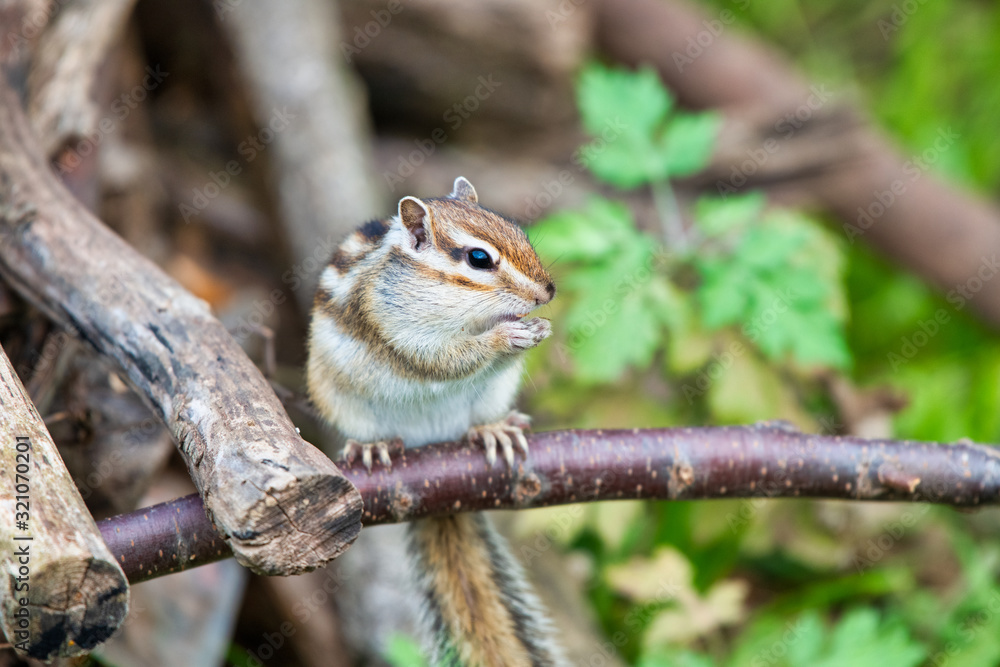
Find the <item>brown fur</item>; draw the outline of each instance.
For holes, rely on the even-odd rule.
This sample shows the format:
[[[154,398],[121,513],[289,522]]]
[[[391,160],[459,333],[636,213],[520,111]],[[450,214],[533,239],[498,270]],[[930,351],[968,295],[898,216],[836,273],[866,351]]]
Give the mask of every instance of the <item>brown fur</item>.
[[[508,261],[521,272],[533,280],[544,284],[552,281],[540,262],[526,235],[518,225],[504,216],[469,202],[444,198],[433,198],[424,200],[434,213],[435,237],[441,236],[446,237],[438,244],[445,252],[454,246],[447,234],[448,227],[453,226],[488,242],[500,251],[504,261]]]
[[[405,354],[391,345],[382,332],[369,307],[371,284],[361,283],[348,299],[345,307],[341,307],[330,298],[321,303],[319,312],[333,320],[341,330],[356,339],[365,343],[368,351],[380,361],[389,365],[402,377],[420,380],[452,380],[468,376],[483,366],[489,356],[483,351],[477,353],[476,348],[484,344],[482,340],[470,336],[467,340],[460,341],[451,349],[451,353],[440,358],[424,358]],[[334,372],[331,368],[328,373],[338,385],[345,389],[358,390],[359,378]]]
[[[423,520],[416,538],[427,563],[438,564],[433,570],[426,573],[429,585],[434,593],[442,620],[449,626],[449,635],[459,639],[461,665],[487,667],[516,667],[532,665],[531,657],[517,636],[514,619],[503,604],[503,597],[497,585],[488,551],[482,545],[482,540],[470,516],[458,515]]]

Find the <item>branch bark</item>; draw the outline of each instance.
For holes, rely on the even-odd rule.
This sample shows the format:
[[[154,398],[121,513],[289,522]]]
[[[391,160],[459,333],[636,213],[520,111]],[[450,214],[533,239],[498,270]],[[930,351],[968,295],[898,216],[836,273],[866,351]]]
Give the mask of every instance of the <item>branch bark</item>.
[[[319,567],[339,555],[358,536],[362,498],[326,456],[302,440],[263,377],[206,307],[100,223],[59,183],[45,161],[13,91],[0,76],[0,274],[27,299],[118,363],[125,376],[170,430],[212,518],[242,564],[262,574],[293,574]]]
[[[370,476],[359,462],[343,471],[364,496],[364,525],[404,522],[426,516],[496,509],[517,509],[617,499],[684,500],[730,498],[830,498],[850,500],[924,502],[966,507],[1000,504],[1000,451],[984,445],[880,440],[804,434],[782,424],[735,427],[540,432],[530,437],[531,456],[511,473],[500,461],[491,469],[485,465],[482,452],[459,443],[445,443],[404,451],[389,471],[377,466]],[[193,495],[99,522],[102,533],[133,583],[229,556],[204,517],[199,497]]]
[[[128,612],[128,587],[125,575],[104,542],[42,420],[17,377],[5,353],[0,348],[0,435],[5,439],[0,445],[0,574],[0,629],[19,653],[43,660],[89,652],[116,631]]]

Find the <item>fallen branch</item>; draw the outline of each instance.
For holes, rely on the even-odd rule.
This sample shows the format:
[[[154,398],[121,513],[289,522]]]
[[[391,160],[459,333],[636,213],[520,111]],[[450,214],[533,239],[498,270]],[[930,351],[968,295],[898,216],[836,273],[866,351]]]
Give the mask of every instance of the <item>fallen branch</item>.
[[[328,458],[301,438],[264,378],[202,301],[194,297],[98,221],[61,184],[50,169],[30,129],[15,92],[0,75],[0,275],[24,297],[117,363],[130,383],[168,427],[213,520],[241,563],[262,574],[293,574],[319,567],[339,555],[355,538],[360,528],[361,498]]]
[[[4,351],[0,351],[0,496],[0,628],[19,653],[43,660],[89,652],[117,631],[128,611],[128,589],[126,577],[106,546],[42,420],[17,377]]]
[[[370,476],[360,463],[343,470],[364,497],[364,525],[405,522],[424,516],[496,509],[517,509],[616,499],[681,500],[732,498],[831,498],[848,500],[926,502],[962,507],[1000,504],[1000,451],[988,446],[967,443],[947,444],[804,434],[784,426],[763,425],[736,427],[630,430],[556,431],[530,436],[531,456],[511,473],[499,462],[491,469],[486,467],[482,452],[459,443],[446,443],[410,450],[396,458],[391,472],[377,465]],[[212,532],[196,494],[100,522],[98,527],[133,583],[228,557],[223,544]]]
[[[283,276],[304,311],[310,309],[319,274],[338,242],[360,222],[377,215],[382,207],[374,185],[368,122],[363,115],[362,88],[336,49],[341,35],[337,5],[321,0],[296,0],[276,4],[267,0],[242,0],[238,5],[213,4],[220,26],[231,43],[240,72],[248,84],[263,145],[269,148],[281,217],[294,258],[294,267]]]

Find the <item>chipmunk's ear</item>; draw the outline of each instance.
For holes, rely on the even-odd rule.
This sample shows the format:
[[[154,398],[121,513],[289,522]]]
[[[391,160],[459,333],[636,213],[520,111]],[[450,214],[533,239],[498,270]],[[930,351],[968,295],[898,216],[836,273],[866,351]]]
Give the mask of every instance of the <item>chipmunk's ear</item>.
[[[478,197],[474,187],[465,177],[459,176],[454,182],[453,190],[449,198],[462,200],[474,203],[478,203]]]
[[[432,232],[431,228],[432,214],[428,206],[416,197],[408,196],[401,199],[398,206],[399,217],[405,228],[409,231],[414,250],[422,250],[429,246],[432,240]]]

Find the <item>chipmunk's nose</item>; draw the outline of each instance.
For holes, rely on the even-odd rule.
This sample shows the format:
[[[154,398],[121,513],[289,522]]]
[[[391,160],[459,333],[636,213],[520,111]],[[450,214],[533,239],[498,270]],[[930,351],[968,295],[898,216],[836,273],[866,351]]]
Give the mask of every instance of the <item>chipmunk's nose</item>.
[[[549,302],[554,297],[556,290],[554,283],[550,282],[545,286],[545,293],[538,292],[535,299],[536,305],[542,305]]]

